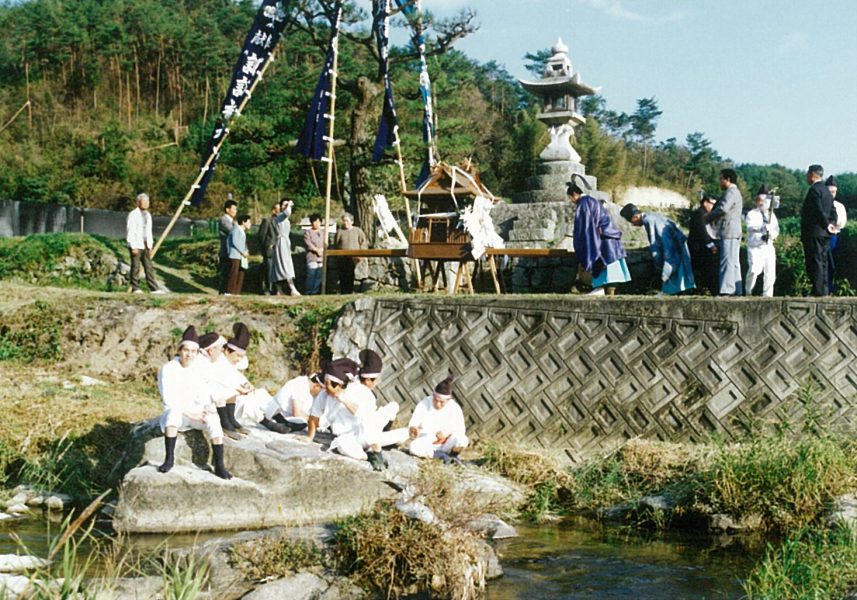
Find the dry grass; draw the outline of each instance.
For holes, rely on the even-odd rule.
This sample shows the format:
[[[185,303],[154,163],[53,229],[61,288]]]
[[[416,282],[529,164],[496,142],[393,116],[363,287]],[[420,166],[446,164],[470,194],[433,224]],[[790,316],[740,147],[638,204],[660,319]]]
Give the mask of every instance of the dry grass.
[[[301,540],[293,540],[283,537],[279,538],[263,538],[238,544],[231,549],[233,564],[239,568],[248,580],[257,581],[272,577],[284,577],[290,574],[307,570],[313,567],[320,567],[325,564],[326,558],[323,549],[311,541]]]
[[[482,541],[474,534],[466,530],[425,523],[408,517],[398,510],[388,501],[380,501],[372,512],[345,519],[339,523],[332,545],[333,557],[339,568],[348,574],[357,585],[390,598],[397,598],[426,591],[433,597],[466,600],[477,597],[484,589],[485,577],[479,557]]]

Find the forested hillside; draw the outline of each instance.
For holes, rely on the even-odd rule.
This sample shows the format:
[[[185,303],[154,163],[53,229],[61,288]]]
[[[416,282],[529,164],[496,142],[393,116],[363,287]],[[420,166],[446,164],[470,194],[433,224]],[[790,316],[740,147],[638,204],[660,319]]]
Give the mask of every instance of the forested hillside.
[[[193,180],[243,40],[256,11],[251,0],[32,0],[0,5],[0,157],[0,198],[126,209],[138,190],[149,191],[155,212],[172,212]],[[213,216],[229,190],[242,201],[257,200],[261,211],[280,195],[294,199],[299,213],[317,206],[324,167],[311,165],[293,151],[321,66],[326,28],[317,0],[292,1],[293,14],[275,61],[242,117],[235,121],[204,205],[190,216]],[[449,20],[428,18],[429,64],[435,96],[440,156],[448,162],[474,158],[493,192],[506,196],[521,188],[547,138],[543,125],[535,120],[536,106],[501,64],[476,62],[450,46],[455,40],[478,30],[478,16],[468,10]],[[641,89],[637,112],[631,115],[611,111],[602,97],[588,98],[583,108],[590,121],[577,132],[576,145],[590,173],[600,177],[601,188],[614,192],[627,185],[659,184],[694,197],[701,187],[716,191],[716,172],[726,163],[702,133],[690,133],[685,140],[657,140],[658,109],[655,90]],[[336,138],[347,142],[337,149],[336,196],[347,203],[352,196],[370,190],[397,196],[397,170],[391,160],[376,165],[368,161],[383,97],[376,57],[366,42],[370,19],[348,2],[341,51]],[[422,108],[417,93],[418,68],[408,47],[393,50],[391,66],[408,178],[413,181],[422,164],[421,129]],[[762,181],[779,186],[789,209],[799,202],[804,186],[801,173],[777,166],[739,165],[747,189],[755,189]],[[840,193],[857,199],[857,174],[840,177]],[[525,57],[536,72],[547,53],[543,51]],[[393,25],[408,27],[400,16]],[[532,40],[535,47],[550,40]]]

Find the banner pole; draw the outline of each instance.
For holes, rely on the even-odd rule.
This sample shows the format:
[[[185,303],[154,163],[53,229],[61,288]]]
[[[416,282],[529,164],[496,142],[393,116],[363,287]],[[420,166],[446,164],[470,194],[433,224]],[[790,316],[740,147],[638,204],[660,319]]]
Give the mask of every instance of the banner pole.
[[[337,35],[332,41],[333,56],[330,93],[328,141],[328,156],[324,159],[327,163],[325,202],[325,213],[322,260],[322,283],[321,292],[324,296],[327,292],[327,283],[329,235],[328,230],[330,215],[330,208],[332,188],[332,182],[334,167],[334,134],[338,59],[338,30],[341,11],[341,5],[337,5],[338,12],[335,17],[336,21]]]
[[[189,202],[193,194],[213,160],[219,153],[220,149],[230,133],[228,126],[224,125],[224,133],[222,137],[213,148],[190,188],[182,200],[177,210],[169,223],[159,238],[151,253],[151,257],[153,260],[160,247],[177,221],[185,207]],[[235,113],[236,117],[239,116],[250,100],[257,85],[261,81],[266,70],[274,61],[273,50],[270,57],[261,68],[249,89]]]

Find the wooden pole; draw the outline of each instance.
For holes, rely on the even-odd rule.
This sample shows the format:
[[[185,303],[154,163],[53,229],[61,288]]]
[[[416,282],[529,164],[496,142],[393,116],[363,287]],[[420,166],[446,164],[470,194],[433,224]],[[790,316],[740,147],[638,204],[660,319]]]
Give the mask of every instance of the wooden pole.
[[[332,41],[333,57],[331,79],[329,114],[328,119],[329,123],[328,136],[328,155],[324,160],[328,161],[326,177],[325,208],[322,265],[322,286],[321,291],[322,295],[326,294],[327,278],[327,252],[329,244],[328,224],[330,217],[330,208],[334,162],[334,135],[338,56],[338,34]],[[335,17],[335,26],[338,32],[341,9],[341,4]]]
[[[30,97],[29,67],[28,61],[25,65],[26,91],[26,105],[28,109],[28,128],[32,131],[32,105]]]
[[[213,161],[214,157],[218,154],[230,131],[228,127],[226,127],[224,134],[207,158],[206,162],[201,168],[196,178],[180,204],[176,212],[160,237],[152,250],[151,257],[154,258],[161,245],[177,221],[185,206],[189,204],[194,191],[197,187]],[[235,114],[239,116],[249,101],[257,85],[263,78],[265,72],[273,61],[273,54],[265,63],[242,101]]]

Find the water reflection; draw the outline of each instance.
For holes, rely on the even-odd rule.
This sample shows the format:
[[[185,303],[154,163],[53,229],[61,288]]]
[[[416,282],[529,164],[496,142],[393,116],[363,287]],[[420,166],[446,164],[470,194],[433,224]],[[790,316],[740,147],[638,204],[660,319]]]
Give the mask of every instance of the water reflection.
[[[764,539],[685,534],[638,535],[619,528],[602,526],[598,522],[575,520],[556,525],[519,527],[520,537],[502,542],[498,547],[505,573],[503,578],[489,584],[487,598],[491,600],[534,598],[555,600],[612,599],[737,599],[743,596],[741,584],[764,549]]]

